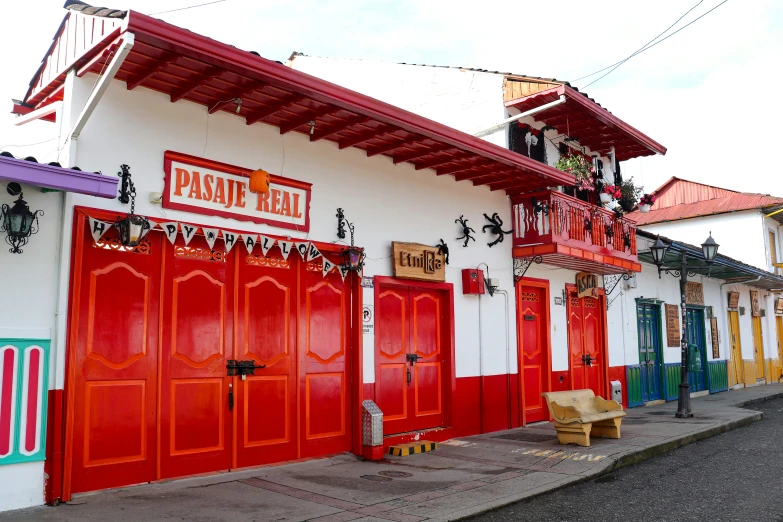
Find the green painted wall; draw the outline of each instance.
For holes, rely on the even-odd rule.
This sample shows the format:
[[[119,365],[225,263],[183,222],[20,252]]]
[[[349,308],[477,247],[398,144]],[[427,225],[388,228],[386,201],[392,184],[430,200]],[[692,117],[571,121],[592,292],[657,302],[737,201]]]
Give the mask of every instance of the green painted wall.
[[[628,407],[633,407],[643,405],[642,393],[641,370],[641,365],[634,365],[632,366],[626,366],[628,394]]]
[[[719,392],[728,390],[728,385],[727,364],[725,360],[718,361],[709,361],[708,366],[709,389],[711,393]]]

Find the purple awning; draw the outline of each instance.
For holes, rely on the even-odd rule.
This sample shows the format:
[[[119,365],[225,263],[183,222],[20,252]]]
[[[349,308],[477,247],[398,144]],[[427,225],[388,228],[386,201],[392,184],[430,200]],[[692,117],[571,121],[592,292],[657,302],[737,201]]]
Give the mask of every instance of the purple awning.
[[[0,180],[38,186],[44,188],[83,194],[106,198],[115,198],[117,193],[118,178],[66,168],[37,163],[5,156],[0,156]]]

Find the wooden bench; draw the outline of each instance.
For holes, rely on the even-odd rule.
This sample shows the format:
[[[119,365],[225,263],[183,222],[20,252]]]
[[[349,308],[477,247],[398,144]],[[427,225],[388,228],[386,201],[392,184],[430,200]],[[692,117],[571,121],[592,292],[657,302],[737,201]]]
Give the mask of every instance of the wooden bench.
[[[598,437],[620,438],[620,427],[622,419],[626,414],[618,402],[595,396],[592,390],[588,389],[579,390],[543,393],[542,395],[546,400],[556,428],[558,439],[561,444],[575,443],[581,446],[590,446],[590,435]]]

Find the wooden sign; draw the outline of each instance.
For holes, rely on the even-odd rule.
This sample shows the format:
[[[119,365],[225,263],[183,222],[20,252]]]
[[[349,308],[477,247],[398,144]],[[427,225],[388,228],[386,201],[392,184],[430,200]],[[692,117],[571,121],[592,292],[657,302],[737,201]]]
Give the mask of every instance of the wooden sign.
[[[732,291],[734,292],[728,292],[728,307],[731,308],[737,308],[739,305],[739,299],[740,295],[739,292]]]
[[[269,225],[276,227],[307,232],[310,226],[309,215],[311,184],[273,175],[270,176],[270,190],[265,193],[251,193],[248,187],[251,170],[167,150],[164,155],[165,188],[161,205],[166,208],[223,217]]]
[[[761,313],[760,309],[759,290],[750,290],[751,306],[751,313],[752,317],[760,317]]]
[[[441,282],[445,282],[445,262],[444,255],[438,252],[438,248],[421,244],[413,243],[392,242],[394,274],[396,278]]]
[[[718,325],[717,318],[712,318],[711,321],[712,346],[713,356],[714,359],[719,359],[720,357],[719,343],[718,330]]]
[[[578,298],[589,297],[597,297],[598,293],[598,280],[595,274],[584,272],[576,273],[576,283]]]
[[[775,304],[775,313],[778,314],[783,314],[783,298],[778,298],[776,299]]]
[[[667,346],[672,347],[680,346],[681,342],[680,335],[679,309],[677,305],[665,304],[665,309],[667,332]]]
[[[692,282],[686,282],[686,304],[695,305],[704,305],[703,287],[702,283]]]

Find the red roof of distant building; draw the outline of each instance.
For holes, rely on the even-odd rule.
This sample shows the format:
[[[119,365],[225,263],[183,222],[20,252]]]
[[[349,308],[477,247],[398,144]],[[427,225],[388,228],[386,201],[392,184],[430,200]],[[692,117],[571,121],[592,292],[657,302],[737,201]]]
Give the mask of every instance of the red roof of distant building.
[[[652,193],[656,198],[655,203],[649,213],[633,212],[626,216],[635,221],[639,226],[643,225],[738,211],[776,207],[783,207],[783,198],[761,194],[740,192],[673,177]]]

